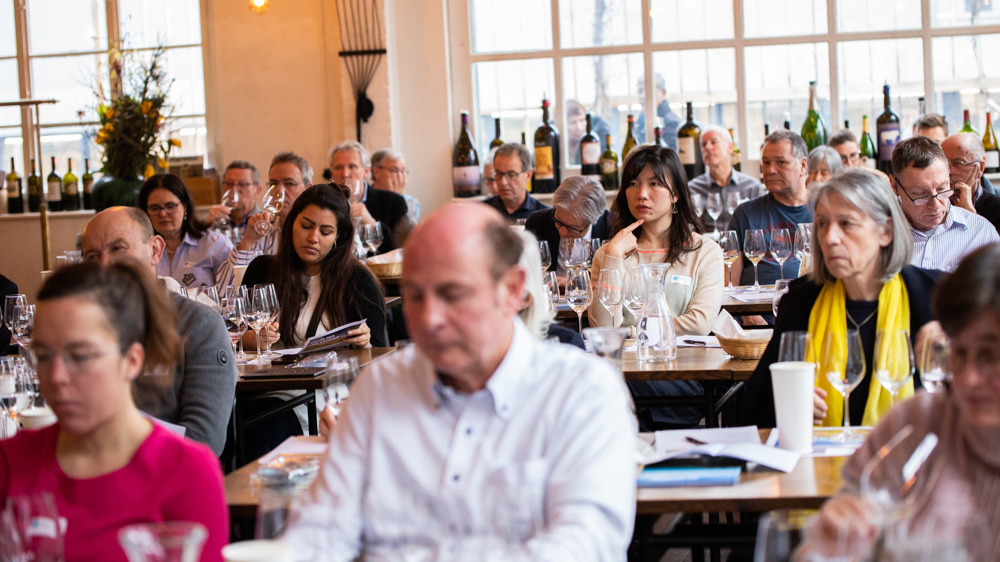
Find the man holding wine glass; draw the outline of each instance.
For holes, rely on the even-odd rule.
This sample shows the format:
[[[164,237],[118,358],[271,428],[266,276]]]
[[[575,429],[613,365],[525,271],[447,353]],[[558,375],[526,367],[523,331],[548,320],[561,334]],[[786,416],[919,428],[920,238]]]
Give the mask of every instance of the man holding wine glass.
[[[689,180],[688,185],[691,192],[702,196],[705,201],[713,194],[718,194],[722,203],[719,213],[712,226],[712,230],[718,230],[718,225],[728,225],[736,205],[727,205],[727,198],[734,197],[734,202],[754,199],[764,194],[764,188],[756,179],[733,169],[732,158],[733,141],[728,131],[717,125],[710,124],[703,128],[700,139],[703,160],[708,171]],[[705,209],[698,209],[700,214]],[[707,222],[703,216],[703,222]]]
[[[238,195],[231,202],[229,207],[226,200],[210,208],[206,222],[211,225],[221,224],[235,231],[234,243],[238,243],[241,239],[247,228],[250,216],[260,213],[261,209],[257,205],[257,199],[261,195],[260,174],[258,170],[252,163],[242,160],[234,160],[226,167],[222,182],[225,192],[233,192]]]

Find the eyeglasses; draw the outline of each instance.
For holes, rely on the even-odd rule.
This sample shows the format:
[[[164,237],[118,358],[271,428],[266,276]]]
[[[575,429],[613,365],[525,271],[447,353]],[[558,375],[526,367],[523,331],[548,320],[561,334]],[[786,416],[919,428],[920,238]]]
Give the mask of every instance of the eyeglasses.
[[[979,166],[982,161],[967,161],[960,159],[949,160],[950,167],[962,168],[974,166]]]
[[[518,176],[524,173],[523,171],[513,171],[501,172],[495,169],[491,173],[492,177],[496,179],[505,178],[508,182],[512,182],[516,180]]]
[[[856,162],[860,160],[860,152],[857,151],[855,152],[844,155],[844,154],[841,155],[841,159],[844,166],[849,166],[852,162]]]
[[[393,174],[400,174],[407,175],[409,174],[409,170],[405,168],[387,167],[381,166],[377,166],[379,169],[386,170]]]
[[[571,232],[577,235],[582,235],[589,227],[589,225],[582,228],[575,227],[567,224],[557,218],[553,212],[553,220],[557,227],[561,227],[566,229]]]
[[[223,181],[223,186],[227,189],[231,189],[235,188],[240,190],[244,190],[257,184],[247,182],[243,182]]]
[[[180,204],[171,202],[164,205],[159,205],[153,204],[147,206],[147,210],[149,214],[156,215],[163,211],[165,211],[169,215],[175,214],[180,206]]]
[[[93,361],[119,349],[117,344],[110,344],[102,347],[76,347],[57,352],[35,347],[29,349],[29,359],[36,369],[42,373],[50,372],[53,368],[56,357],[61,358],[66,370],[73,374],[77,374],[87,371]]]
[[[293,188],[298,185],[302,184],[304,182],[298,181],[286,180],[282,181],[272,180],[268,182],[268,187],[272,188],[280,186],[285,189],[289,189]]]
[[[909,195],[906,189],[902,184],[897,176],[893,175],[897,185],[911,202],[916,206],[926,206],[932,199],[936,199],[941,202],[946,202],[954,192],[954,189],[950,189],[939,192],[935,194],[917,198],[915,199]]]

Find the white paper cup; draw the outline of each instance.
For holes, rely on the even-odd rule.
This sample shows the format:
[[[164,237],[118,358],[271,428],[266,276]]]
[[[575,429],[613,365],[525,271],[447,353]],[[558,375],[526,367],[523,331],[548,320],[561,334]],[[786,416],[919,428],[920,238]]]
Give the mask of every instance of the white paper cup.
[[[810,362],[794,361],[792,362],[778,362],[770,365],[776,416],[780,448],[794,452],[807,453],[812,450],[813,401],[815,364]]]
[[[276,540],[250,540],[230,544],[222,548],[224,562],[294,562],[294,547],[284,542]]]
[[[58,421],[53,411],[47,407],[33,407],[20,412],[21,425],[26,429],[37,430],[52,425]]]

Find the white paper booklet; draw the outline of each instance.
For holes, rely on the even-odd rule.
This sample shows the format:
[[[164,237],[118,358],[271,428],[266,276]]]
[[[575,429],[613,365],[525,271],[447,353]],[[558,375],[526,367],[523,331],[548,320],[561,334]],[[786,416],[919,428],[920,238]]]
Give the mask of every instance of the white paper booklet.
[[[323,352],[346,346],[343,340],[347,337],[347,332],[358,327],[366,321],[366,318],[358,321],[343,325],[321,334],[316,335],[307,339],[302,347],[298,348],[291,348],[280,350],[275,351],[282,355],[309,355]]]
[[[716,457],[729,457],[755,463],[787,473],[793,470],[800,456],[796,453],[761,444],[757,426],[747,426],[732,428],[714,428],[682,430],[657,431],[655,435],[654,447],[659,457],[657,461],[686,456],[705,455]]]

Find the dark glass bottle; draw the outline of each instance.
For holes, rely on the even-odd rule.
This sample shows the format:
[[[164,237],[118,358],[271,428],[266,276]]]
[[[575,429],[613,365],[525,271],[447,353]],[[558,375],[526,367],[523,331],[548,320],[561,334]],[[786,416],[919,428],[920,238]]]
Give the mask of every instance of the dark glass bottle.
[[[20,176],[16,173],[15,169],[14,158],[11,156],[11,167],[9,172],[6,177],[6,185],[8,208],[8,213],[13,214],[19,214],[24,212],[23,205],[22,184]]]
[[[700,126],[693,120],[693,103],[689,101],[686,105],[686,123],[679,128],[677,133],[678,139],[678,156],[684,167],[688,180],[704,173],[704,166],[700,146]]]
[[[877,149],[869,133],[868,116],[863,114],[863,127],[859,150],[861,163],[865,168],[872,169],[876,168],[878,156]]]
[[[38,212],[40,208],[43,195],[42,192],[40,176],[36,174],[35,159],[31,159],[31,172],[28,178],[27,184],[28,186],[28,208],[29,212]]]
[[[887,83],[883,88],[883,98],[884,110],[876,121],[876,133],[878,153],[877,169],[888,175],[892,175],[892,152],[896,143],[900,140],[900,118],[891,110],[890,93],[890,88]]]
[[[55,156],[51,157],[51,171],[47,178],[47,183],[46,200],[49,211],[60,211],[63,209],[62,204],[62,195],[63,185],[62,178],[57,174],[56,167]]]
[[[77,176],[72,172],[72,159],[68,157],[68,169],[63,179],[63,189],[62,194],[63,210],[70,211],[75,211],[80,209],[80,196],[78,180]]]
[[[624,162],[630,152],[637,144],[633,131],[634,125],[634,119],[632,115],[627,115],[627,131],[621,154],[622,162]]]
[[[85,159],[85,171],[82,177],[82,192],[83,208],[88,210],[93,209],[92,196],[92,190],[94,181],[93,176],[89,169],[89,159]]]
[[[543,98],[541,107],[543,114],[541,123],[534,133],[534,174],[532,179],[534,193],[553,193],[560,183],[560,171],[559,132],[549,121],[549,101]]]
[[[453,154],[453,191],[454,197],[471,197],[479,194],[481,181],[478,155],[472,142],[468,130],[468,112],[462,110],[461,115],[462,128]]]
[[[492,158],[497,149],[504,144],[504,143],[501,137],[501,123],[499,117],[495,117],[494,120],[495,135],[489,146],[490,152],[490,158],[492,161]]]
[[[593,176],[598,179],[600,175],[601,145],[600,140],[592,131],[592,118],[590,113],[586,113],[586,131],[580,140],[580,152],[581,174],[585,176]]]
[[[827,131],[821,115],[819,113],[816,108],[816,81],[810,81],[809,86],[809,104],[806,117],[800,133],[807,146],[810,151],[815,148],[826,144]]]
[[[620,180],[619,175],[618,156],[613,150],[611,144],[611,135],[607,134],[605,139],[606,149],[602,154],[600,162],[601,182],[606,191],[612,191],[619,189]]]

